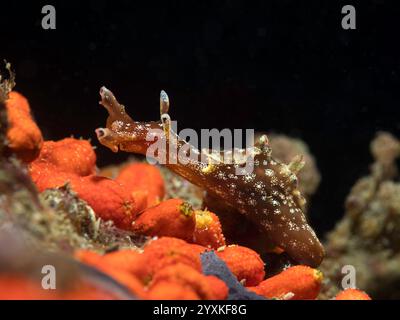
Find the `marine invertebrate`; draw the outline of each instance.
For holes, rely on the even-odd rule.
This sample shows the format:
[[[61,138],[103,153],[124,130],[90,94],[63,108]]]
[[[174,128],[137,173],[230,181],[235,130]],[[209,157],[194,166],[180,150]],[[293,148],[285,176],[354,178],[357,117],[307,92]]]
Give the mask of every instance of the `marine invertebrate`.
[[[191,241],[193,237],[193,233],[195,229],[196,224],[194,211],[189,204],[179,199],[170,199],[165,201],[164,201],[157,205],[147,209],[140,213],[132,224],[132,231],[149,236],[166,236],[179,238],[184,240]]]
[[[316,191],[321,181],[321,177],[317,167],[315,158],[311,153],[306,143],[299,139],[294,138],[281,134],[268,134],[271,149],[273,150],[273,157],[284,163],[290,162],[296,155],[301,154],[304,160],[304,166],[300,172],[297,175],[299,182],[299,189],[308,201]]]
[[[96,214],[104,220],[112,220],[116,226],[126,230],[131,230],[132,223],[135,219],[137,215],[143,208],[142,204],[138,203],[122,186],[113,180],[96,176],[89,176],[85,177],[81,177],[76,180],[71,180],[71,188],[77,192],[78,196],[87,202],[92,207]]]
[[[142,253],[136,250],[126,249],[122,249],[110,253],[106,253],[103,255],[90,250],[79,250],[74,253],[75,258],[84,263],[97,268],[108,274],[114,275],[113,271],[119,272],[120,275],[129,274],[136,279],[131,282],[138,283],[139,281],[141,290],[135,290],[136,295],[139,291],[143,291],[144,285],[150,280],[147,267],[147,259]]]
[[[143,237],[138,237],[129,232],[117,229],[112,222],[105,222],[96,218],[92,209],[86,202],[79,198],[68,186],[62,185],[57,189],[51,189],[39,194],[28,174],[25,165],[15,159],[8,151],[0,156],[0,188],[2,196],[0,203],[0,228],[11,225],[17,227],[20,235],[26,242],[45,249],[62,250],[67,253],[73,249],[89,247],[102,250],[111,246],[132,247],[143,242]],[[5,114],[5,106],[1,100],[3,83],[0,83],[0,130],[4,138],[7,125]],[[0,151],[6,145],[7,141],[0,138]],[[54,177],[60,172],[53,172]]]
[[[25,213],[29,218],[26,224],[34,233],[43,238],[47,244],[53,247],[61,247],[67,251],[67,243],[71,247],[71,251],[80,248],[89,248],[100,251],[107,250],[111,247],[126,248],[135,248],[143,244],[146,238],[124,230],[117,228],[112,221],[104,221],[96,216],[94,211],[86,202],[79,198],[68,184],[59,188],[53,189],[48,189],[38,195],[43,207],[47,209],[41,214],[35,214]]]
[[[30,164],[31,171],[35,172],[35,167],[40,167],[43,169],[46,167],[59,171],[75,174],[79,176],[86,176],[95,173],[96,167],[96,156],[92,146],[88,140],[70,138],[66,138],[58,141],[45,141],[37,159]]]
[[[347,289],[340,292],[340,293],[336,295],[335,300],[371,300],[371,298],[364,292],[357,289]]]
[[[264,263],[258,254],[254,251],[248,248],[236,245],[231,245],[229,246],[224,246],[217,250],[217,254],[226,264],[231,271],[241,283],[246,286],[256,286],[264,279],[265,275],[264,267]]]
[[[176,174],[165,167],[160,167],[160,171],[162,174],[165,182],[166,192],[166,198],[179,198],[183,200],[191,203],[194,208],[199,209],[202,207],[204,193],[202,189],[196,186],[188,181],[182,177]]]
[[[14,91],[10,92],[5,105],[7,111],[8,125],[7,135],[8,143],[7,148],[9,148],[11,152],[15,153],[20,159],[26,162],[29,162],[33,160],[38,156],[43,144],[43,139],[41,131],[32,117],[30,107],[27,99],[20,94]]]
[[[221,225],[219,219],[217,215],[207,210],[196,210],[195,213],[196,226],[193,235],[193,242],[200,245],[204,246],[208,248],[218,249],[220,247],[225,245],[225,238],[223,234]]]
[[[75,257],[79,260],[85,263],[100,269],[106,273],[110,270],[119,271],[130,274],[140,281],[142,288],[148,288],[153,291],[157,282],[157,289],[154,289],[161,294],[158,282],[170,282],[166,277],[160,276],[154,281],[157,274],[172,275],[176,280],[183,279],[189,280],[193,274],[196,278],[191,280],[193,288],[197,280],[203,279],[201,273],[200,253],[206,249],[204,247],[188,243],[180,239],[168,237],[162,237],[162,238],[151,241],[144,246],[143,250],[120,250],[102,255],[90,250],[79,250],[75,253]],[[178,271],[183,269],[190,272],[185,275],[178,275]],[[169,298],[168,291],[164,291],[164,298]],[[166,273],[162,270],[170,270],[172,273],[165,271]],[[138,294],[139,290],[134,292]],[[174,287],[177,281],[171,281],[175,282]]]
[[[147,207],[153,206],[157,204],[163,200],[165,194],[165,190],[163,178],[158,168],[152,165],[144,163],[132,163],[124,166],[118,174],[115,180],[123,185],[131,192],[146,192],[147,203]]]
[[[100,142],[115,152],[122,151],[145,154],[154,142],[148,139],[147,134],[152,131],[163,130],[166,148],[159,150],[157,155],[165,160],[168,168],[193,183],[204,189],[207,193],[220,200],[228,207],[232,207],[254,222],[273,243],[283,249],[298,262],[314,266],[319,265],[325,252],[314,232],[307,222],[303,212],[305,201],[297,187],[297,179],[296,175],[303,163],[302,157],[297,157],[288,165],[278,162],[271,157],[271,150],[268,144],[268,140],[263,136],[256,147],[252,148],[247,155],[251,157],[254,164],[254,169],[252,173],[238,176],[236,172],[243,166],[243,160],[227,164],[221,161],[215,162],[215,157],[211,153],[200,152],[180,138],[172,131],[168,114],[169,100],[164,91],[161,95],[160,100],[161,121],[143,123],[134,121],[125,111],[124,106],[120,105],[112,93],[104,87],[100,89],[101,103],[108,111],[107,127],[97,129],[96,133]],[[170,156],[166,156],[170,150],[198,155],[197,159],[192,159],[186,164],[179,161],[170,161]],[[240,153],[243,159],[244,152]]]
[[[202,270],[204,274],[209,275],[214,275],[225,282],[229,289],[228,294],[228,300],[265,300],[265,298],[254,293],[254,292],[247,290],[244,286],[240,284],[236,277],[230,270],[227,266],[225,262],[216,255],[215,251],[207,251],[201,254]]]
[[[180,263],[168,266],[156,272],[149,287],[149,293],[150,297],[154,297],[154,292],[151,292],[157,288],[157,296],[164,299],[168,299],[169,286],[165,284],[178,284],[186,288],[186,290],[195,292],[198,298],[206,300],[225,300],[228,294],[228,289],[225,283],[221,280],[214,276],[207,276],[187,265]],[[158,285],[161,281],[166,290],[162,296]]]
[[[102,177],[92,175],[81,177],[71,174],[49,170],[51,171],[37,171],[32,174],[33,179],[40,192],[50,188],[57,188],[69,183],[71,188],[78,196],[89,204],[99,218],[100,216],[104,221],[112,220],[117,227],[126,230],[131,230],[132,224],[138,213],[144,209],[146,203],[142,198],[138,200],[133,197],[124,187],[114,180]]]
[[[147,299],[152,300],[200,300],[200,296],[193,290],[187,288],[189,287],[183,285],[179,283],[168,281],[159,281],[153,285],[151,289],[147,294]]]
[[[45,145],[38,158],[29,165],[29,169],[30,175],[38,190],[42,192],[47,189],[61,187],[67,183],[69,183],[72,190],[76,192],[80,198],[87,202],[99,217],[106,221],[111,219],[116,226],[129,231],[133,221],[138,213],[147,207],[147,199],[145,193],[139,193],[131,192],[115,180],[94,175],[96,157],[90,144],[88,141],[68,138],[55,142],[46,140]]]
[[[269,298],[300,300],[315,300],[319,293],[323,276],[320,271],[306,266],[299,265],[291,267],[274,276],[263,281],[256,286],[249,289],[260,295],[262,295]]]
[[[79,260],[92,266],[109,269],[116,269],[128,272],[140,280],[144,286],[148,285],[156,272],[168,266],[179,264],[185,264],[198,271],[201,271],[200,253],[204,251],[205,248],[194,244],[190,244],[180,239],[169,237],[160,237],[162,238],[152,240],[146,243],[142,251],[130,250],[120,250],[102,255],[90,250],[79,250],[75,253],[75,257]]]
[[[180,239],[169,237],[161,237],[161,238],[153,240],[148,243],[144,246],[144,255],[147,260],[147,268],[149,277],[152,277],[156,271],[173,264],[182,263],[187,265],[201,272],[200,253],[204,252],[207,248],[194,244],[190,244]]]

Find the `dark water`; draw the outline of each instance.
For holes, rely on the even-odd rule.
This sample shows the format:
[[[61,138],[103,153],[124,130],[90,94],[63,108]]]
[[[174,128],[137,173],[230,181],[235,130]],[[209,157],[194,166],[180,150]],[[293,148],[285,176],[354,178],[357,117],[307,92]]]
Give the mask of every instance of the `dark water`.
[[[57,13],[56,30],[42,30],[41,25],[43,1],[2,3],[0,13],[0,57],[12,61],[17,73],[17,89],[29,98],[37,120],[47,138],[56,139],[71,135],[89,137],[98,145],[94,133],[94,128],[104,125],[106,113],[97,103],[99,86],[107,85],[128,108],[129,113],[138,120],[158,119],[158,97],[160,89],[166,89],[172,101],[171,114],[184,128],[253,128],[257,130],[281,132],[302,138],[308,143],[322,173],[322,183],[312,203],[311,220],[320,234],[330,229],[343,213],[343,201],[354,181],[367,172],[370,161],[369,142],[377,130],[388,130],[399,136],[399,90],[400,54],[398,37],[400,8],[392,1],[365,1],[354,3],[357,11],[357,30],[341,29],[341,7],[346,3],[339,1],[259,1],[104,1],[52,1]],[[97,151],[100,165],[123,160],[127,155],[114,155],[102,146]]]

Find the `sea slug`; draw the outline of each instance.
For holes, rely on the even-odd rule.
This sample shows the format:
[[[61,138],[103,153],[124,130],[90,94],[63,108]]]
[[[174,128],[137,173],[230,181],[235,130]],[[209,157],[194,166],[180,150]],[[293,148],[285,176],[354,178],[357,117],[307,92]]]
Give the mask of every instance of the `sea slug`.
[[[163,138],[166,148],[158,150],[157,157],[165,160],[164,164],[171,170],[196,185],[204,189],[208,195],[216,199],[227,207],[234,208],[257,225],[273,244],[284,250],[295,260],[299,263],[315,267],[321,263],[324,255],[324,249],[314,232],[307,222],[303,212],[305,200],[297,187],[298,183],[296,174],[304,164],[302,157],[296,157],[287,165],[276,160],[271,155],[271,150],[266,136],[262,136],[251,150],[242,150],[241,155],[252,157],[254,165],[252,172],[248,174],[238,175],[236,170],[241,168],[248,158],[235,160],[232,164],[215,159],[215,153],[202,151],[196,149],[172,131],[170,118],[168,114],[169,106],[169,98],[163,90],[160,97],[160,107],[161,121],[139,122],[133,120],[125,111],[125,107],[119,103],[111,91],[103,86],[100,91],[102,105],[106,108],[109,114],[106,124],[106,128],[97,128],[96,133],[99,141],[114,152],[123,151],[137,153],[145,155],[156,141],[148,138],[149,133],[162,130],[165,134]],[[170,151],[174,151],[187,153],[198,154],[198,160],[191,158],[189,162],[184,163],[175,158],[170,158]]]

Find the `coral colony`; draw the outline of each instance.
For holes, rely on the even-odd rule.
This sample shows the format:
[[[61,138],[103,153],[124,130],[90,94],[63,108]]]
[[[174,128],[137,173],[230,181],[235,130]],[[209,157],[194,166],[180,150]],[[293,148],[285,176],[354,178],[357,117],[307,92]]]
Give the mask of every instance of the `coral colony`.
[[[227,153],[218,154],[214,151],[198,150],[181,139],[173,132],[168,112],[169,100],[164,92],[161,96],[161,121],[141,123],[133,121],[108,89],[101,88],[101,103],[109,113],[106,128],[96,129],[98,140],[114,152],[121,151],[144,155],[151,153],[163,166],[156,166],[134,158],[122,164],[98,169],[96,165],[96,155],[90,141],[68,137],[58,141],[44,139],[31,114],[27,98],[13,90],[14,80],[2,79],[0,90],[0,189],[2,193],[0,204],[0,239],[0,243],[17,249],[3,251],[13,253],[0,255],[0,286],[7,287],[7,291],[0,291],[0,299],[219,299],[317,299],[324,285],[322,272],[317,269],[324,257],[324,248],[305,219],[306,202],[300,190],[308,190],[307,197],[311,197],[319,182],[319,174],[313,166],[306,167],[305,181],[310,181],[310,187],[297,185],[304,159],[313,159],[304,148],[304,157],[296,156],[286,165],[282,160],[296,148],[291,140],[281,136],[278,145],[285,145],[286,151],[276,160],[271,147],[275,142],[262,135],[251,149],[235,152],[229,163]],[[54,265],[57,270],[57,289],[43,290],[43,275],[37,272],[37,265]],[[355,288],[343,290],[337,286],[327,298],[368,300],[370,296]],[[188,161],[172,161],[166,156],[173,148]]]

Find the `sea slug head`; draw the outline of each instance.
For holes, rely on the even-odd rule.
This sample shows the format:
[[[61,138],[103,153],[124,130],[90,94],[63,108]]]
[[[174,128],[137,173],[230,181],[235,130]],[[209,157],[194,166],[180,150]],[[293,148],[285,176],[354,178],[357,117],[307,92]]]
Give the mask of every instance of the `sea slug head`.
[[[99,142],[110,149],[114,152],[118,152],[119,150],[144,154],[151,143],[148,138],[148,136],[152,130],[162,130],[162,125],[160,121],[156,122],[138,122],[133,120],[126,112],[124,106],[119,103],[111,91],[104,87],[100,89],[101,102],[99,103],[105,107],[109,114],[106,124],[106,128],[99,128],[95,130]]]
[[[107,147],[114,152],[118,152],[119,148],[119,144],[118,140],[113,131],[107,128],[99,128],[95,130],[96,135],[98,139],[101,144]]]

